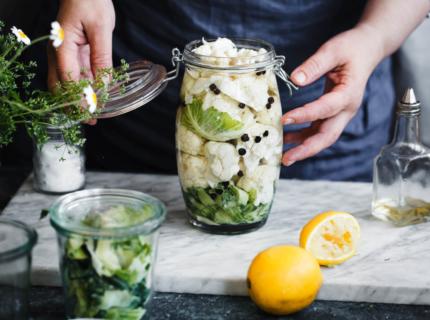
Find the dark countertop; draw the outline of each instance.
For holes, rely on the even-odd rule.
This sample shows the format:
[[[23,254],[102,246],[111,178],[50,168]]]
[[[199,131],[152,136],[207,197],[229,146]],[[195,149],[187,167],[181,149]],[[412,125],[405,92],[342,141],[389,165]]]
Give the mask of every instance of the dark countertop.
[[[430,306],[417,306],[382,304],[357,303],[330,301],[316,301],[308,308],[294,315],[287,317],[273,317],[262,312],[252,303],[248,297],[242,297],[164,293],[156,293],[153,298],[151,312],[151,320],[191,320],[195,319],[214,320],[228,319],[247,320],[282,319],[300,320],[309,319],[314,320],[318,319],[325,320],[335,319],[350,320],[379,320],[384,319],[395,320],[430,319]],[[57,288],[34,287],[31,292],[31,309],[34,320],[53,320],[62,319],[64,313],[62,290]]]
[[[275,317],[265,314],[256,307],[248,297],[243,297],[165,293],[156,293],[151,304],[151,319],[158,320],[176,319],[181,320],[203,319],[207,320],[230,319],[262,320],[267,319],[290,319],[294,320],[309,319],[313,320],[317,319],[374,320],[384,319],[391,320],[430,320],[430,306],[421,306],[365,303],[329,301],[316,301],[308,308],[294,315],[287,317]],[[30,294],[30,307],[33,320],[51,320],[64,319],[64,301],[61,288],[33,287]],[[0,211],[6,205],[28,174],[29,169],[0,167]]]

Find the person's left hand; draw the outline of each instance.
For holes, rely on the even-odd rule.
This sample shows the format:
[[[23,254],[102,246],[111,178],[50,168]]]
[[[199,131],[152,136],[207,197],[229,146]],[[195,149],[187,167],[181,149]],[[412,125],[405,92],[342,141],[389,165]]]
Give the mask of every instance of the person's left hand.
[[[283,154],[282,163],[287,166],[295,162],[312,156],[331,145],[337,140],[348,123],[356,113],[361,103],[367,81],[371,73],[383,56],[382,42],[376,35],[372,28],[365,25],[360,26],[339,34],[323,44],[319,50],[293,71],[291,78],[293,82],[299,86],[305,86],[326,75],[326,82],[325,93],[318,99],[286,113],[282,118],[283,124],[299,124],[311,122],[311,126],[300,131],[287,133],[284,136],[284,142],[299,144]]]

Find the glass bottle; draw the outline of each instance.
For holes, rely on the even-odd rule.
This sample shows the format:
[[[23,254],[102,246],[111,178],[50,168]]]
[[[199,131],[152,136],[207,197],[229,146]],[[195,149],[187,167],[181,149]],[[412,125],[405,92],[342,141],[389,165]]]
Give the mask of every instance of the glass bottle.
[[[278,74],[289,86],[288,77],[282,69],[285,57],[276,55],[273,46],[265,41],[248,39],[234,39],[234,44],[239,51],[254,50],[255,55],[250,57],[215,57],[197,54],[195,49],[212,41],[197,40],[187,44],[181,58],[185,65],[185,70],[180,95],[182,102],[177,111],[176,132],[176,141],[178,172],[188,215],[191,224],[207,232],[222,234],[235,234],[250,231],[261,227],[266,221],[271,208],[279,175],[283,143],[281,119],[282,113],[280,97],[276,79]]]
[[[41,146],[34,142],[33,165],[34,178],[33,185],[36,190],[42,192],[56,194],[60,194],[78,190],[84,187],[85,183],[85,159],[83,147],[66,144],[62,133],[59,127],[50,126],[47,130],[49,140]]]
[[[389,145],[383,147],[379,155],[375,158],[374,165],[372,214],[377,218],[391,222],[396,225],[401,226],[425,222],[430,216],[430,149],[421,143],[419,134],[420,104],[416,98],[413,89],[408,88],[396,109],[397,116],[393,140]]]

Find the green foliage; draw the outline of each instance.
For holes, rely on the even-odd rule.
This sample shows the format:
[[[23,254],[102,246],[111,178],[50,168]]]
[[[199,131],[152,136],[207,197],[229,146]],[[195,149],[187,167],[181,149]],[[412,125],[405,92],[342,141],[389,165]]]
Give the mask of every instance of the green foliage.
[[[244,127],[243,123],[232,118],[228,113],[219,111],[215,107],[211,106],[206,110],[204,110],[202,105],[203,103],[201,99],[195,98],[190,104],[186,105],[182,111],[181,118],[181,124],[198,135],[206,139],[214,141],[225,141],[237,138],[241,135]]]
[[[152,248],[150,242],[143,236],[136,236],[125,239],[117,240],[100,240],[81,238],[70,238],[66,241],[63,258],[62,270],[68,297],[67,302],[68,310],[76,317],[90,317],[108,319],[128,319],[139,320],[145,314],[145,305],[151,290],[148,288],[152,255]],[[106,270],[111,271],[106,274]]]
[[[10,143],[18,125],[24,124],[29,135],[41,146],[48,141],[47,131],[49,126],[59,127],[67,144],[81,146],[85,143],[78,124],[94,117],[88,110],[84,103],[83,90],[90,84],[98,96],[98,104],[100,108],[108,99],[108,88],[115,83],[126,81],[128,65],[123,61],[120,68],[116,70],[109,68],[99,70],[94,80],[84,79],[77,81],[66,81],[58,84],[53,92],[35,91],[30,91],[31,82],[35,75],[34,71],[36,66],[35,61],[23,62],[18,59],[27,46],[19,42],[13,34],[3,34],[3,24],[0,20],[0,147]],[[48,39],[50,36],[44,36],[32,41],[32,44]]]
[[[251,223],[260,221],[266,218],[270,209],[270,204],[266,204],[254,205],[254,201],[255,197],[252,192],[248,193],[232,184],[226,186],[221,183],[214,188],[191,187],[184,191],[184,199],[191,214],[197,218],[205,220],[218,224],[232,224]]]

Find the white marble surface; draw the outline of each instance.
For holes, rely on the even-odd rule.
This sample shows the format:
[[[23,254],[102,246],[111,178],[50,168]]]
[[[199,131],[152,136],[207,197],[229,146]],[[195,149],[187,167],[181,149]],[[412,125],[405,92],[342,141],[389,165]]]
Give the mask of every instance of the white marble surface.
[[[300,229],[309,218],[318,212],[333,209],[349,211],[357,217],[362,227],[362,238],[358,253],[353,259],[338,267],[324,270],[324,284],[319,294],[318,299],[418,304],[430,304],[430,223],[407,227],[397,228],[373,219],[370,215],[371,185],[360,183],[338,183],[322,181],[310,182],[291,180],[280,181],[275,202],[267,224],[261,229],[252,233],[236,236],[219,236],[207,234],[192,228],[187,222],[178,182],[176,176],[129,174],[88,173],[87,187],[109,187],[133,189],[149,193],[163,200],[168,208],[168,217],[161,231],[155,286],[157,290],[167,292],[186,292],[190,293],[246,295],[245,278],[250,261],[260,251],[275,244],[297,244]],[[35,226],[39,234],[39,242],[33,253],[33,283],[37,285],[60,286],[55,234],[47,219],[39,221],[40,209],[48,207],[55,197],[36,193],[32,190],[30,177],[4,211],[3,215],[24,221]]]

